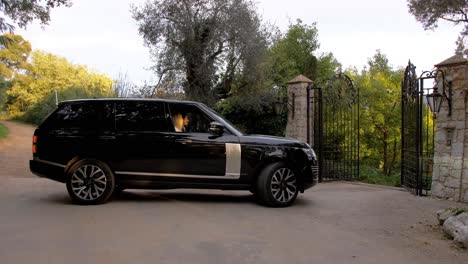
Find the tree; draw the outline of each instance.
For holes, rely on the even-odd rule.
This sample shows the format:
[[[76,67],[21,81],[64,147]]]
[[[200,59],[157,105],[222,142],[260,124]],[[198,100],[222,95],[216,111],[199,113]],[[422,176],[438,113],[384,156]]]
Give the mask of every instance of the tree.
[[[175,86],[183,86],[185,94],[188,98],[201,101],[211,105],[215,102],[217,93],[225,95],[230,93],[242,72],[249,72],[249,75],[244,75],[241,79],[248,83],[257,70],[257,66],[261,60],[263,50],[266,50],[268,39],[268,30],[262,27],[261,20],[256,12],[254,2],[250,0],[184,0],[180,1],[164,0],[149,0],[140,8],[133,6],[132,10],[134,19],[138,22],[139,30],[151,52],[156,62],[153,68],[159,79],[154,88],[158,89],[162,86],[169,89]],[[238,90],[247,85],[243,84]]]
[[[322,54],[318,58],[315,54],[319,47],[318,36],[318,31],[315,23],[308,25],[298,19],[295,24],[290,24],[286,33],[279,36],[270,49],[269,52],[270,76],[275,86],[280,87],[284,87],[289,80],[300,74],[302,74],[315,81],[320,82],[333,75],[340,65],[331,52]]]
[[[12,117],[23,117],[26,121],[35,122],[41,121],[55,105],[53,101],[54,90],[58,90],[59,100],[81,98],[104,97],[114,96],[112,86],[112,79],[104,75],[88,70],[85,66],[72,64],[65,59],[52,54],[39,51],[34,51],[32,54],[30,67],[22,73],[15,76],[12,82],[12,87],[7,90],[7,110]]]
[[[302,74],[310,78],[314,78],[316,74],[317,64],[317,59],[313,54],[319,46],[317,36],[318,38],[318,31],[316,28],[315,23],[311,25],[304,24],[301,20],[297,19],[296,24],[290,24],[287,32],[276,41],[270,49],[271,78],[276,86],[283,86],[291,79],[300,74]]]
[[[460,53],[465,50],[465,39],[468,35],[468,0],[408,0],[409,12],[414,15],[417,21],[421,22],[425,30],[429,30],[437,28],[439,20],[444,20],[464,27],[457,41],[457,48],[456,52]]]
[[[363,70],[359,75],[356,70],[348,72],[355,80],[356,86],[360,87],[361,103],[361,114],[360,118],[361,124],[361,157],[363,161],[370,165],[379,167],[385,175],[390,176],[399,156],[401,113],[399,103],[401,96],[401,91],[402,69],[394,70],[389,64],[387,57],[378,50],[375,55],[368,62],[368,68]]]
[[[7,90],[11,88],[13,84],[12,79],[20,72],[28,68],[29,65],[28,58],[31,51],[31,46],[29,42],[25,40],[19,35],[14,35],[6,33],[8,34],[3,34],[0,38],[7,39],[4,43],[0,43],[0,112],[3,112],[5,109],[5,105],[7,101]]]
[[[47,25],[50,20],[50,13],[51,9],[64,5],[65,6],[71,6],[71,0],[0,0],[0,32],[5,32],[9,31],[11,32],[14,30],[15,26],[7,22],[6,18],[9,18],[21,28],[26,28],[27,25],[34,20],[39,20],[42,25]]]
[[[0,44],[0,78],[3,80],[7,80],[12,78],[18,71],[27,69],[29,64],[27,60],[31,52],[31,44],[27,41],[23,39],[21,35],[15,35],[7,33],[2,35],[1,38],[7,39],[4,45]]]

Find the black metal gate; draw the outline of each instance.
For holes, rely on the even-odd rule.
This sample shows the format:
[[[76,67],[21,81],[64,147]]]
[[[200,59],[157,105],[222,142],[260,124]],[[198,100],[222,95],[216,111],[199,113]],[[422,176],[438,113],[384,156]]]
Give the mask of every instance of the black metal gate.
[[[435,128],[435,117],[427,105],[427,96],[438,90],[437,79],[439,74],[442,74],[441,82],[445,86],[445,79],[442,72],[438,71],[423,72],[419,78],[416,76],[415,67],[410,61],[407,67],[406,67],[402,84],[402,95],[401,104],[402,108],[401,117],[402,122],[401,129],[401,185],[417,195],[425,195],[430,191],[431,185],[433,161]]]
[[[359,179],[359,118],[360,111],[359,102],[359,90],[354,85],[352,80],[346,74],[337,74],[326,82],[323,89],[320,85],[314,84],[307,89],[307,96],[308,100],[307,109],[307,141],[317,152],[319,163],[319,180],[355,180]]]

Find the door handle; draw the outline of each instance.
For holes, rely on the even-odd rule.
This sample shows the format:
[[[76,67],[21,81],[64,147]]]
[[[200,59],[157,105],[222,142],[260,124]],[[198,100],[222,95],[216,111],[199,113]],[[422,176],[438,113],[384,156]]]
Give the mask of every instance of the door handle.
[[[188,139],[176,139],[175,142],[183,144],[187,144],[192,142],[192,140]]]

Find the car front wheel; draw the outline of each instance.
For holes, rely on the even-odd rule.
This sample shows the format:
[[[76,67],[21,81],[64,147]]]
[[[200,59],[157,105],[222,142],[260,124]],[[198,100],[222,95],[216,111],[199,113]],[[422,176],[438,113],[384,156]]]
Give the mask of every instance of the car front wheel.
[[[286,207],[292,204],[296,200],[298,193],[298,187],[296,174],[283,163],[276,163],[266,166],[259,176],[257,184],[258,195],[262,202],[271,207]]]
[[[69,171],[66,184],[68,192],[73,201],[82,204],[98,204],[105,203],[111,196],[115,187],[115,181],[113,173],[105,163],[96,160],[86,159],[73,164],[71,169]]]

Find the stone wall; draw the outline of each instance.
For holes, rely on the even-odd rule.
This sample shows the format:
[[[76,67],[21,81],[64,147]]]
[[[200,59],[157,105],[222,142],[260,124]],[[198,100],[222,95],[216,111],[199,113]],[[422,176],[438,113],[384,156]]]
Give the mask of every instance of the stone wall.
[[[303,75],[300,75],[288,82],[287,90],[288,106],[288,117],[286,131],[286,137],[297,139],[303,142],[307,142],[307,86],[313,82]],[[294,104],[294,112],[292,108]],[[312,129],[312,125],[310,128]]]
[[[463,58],[463,56],[454,56],[435,66],[440,70],[444,71],[447,81],[451,82],[452,88],[452,112],[450,116],[448,114],[448,103],[444,101],[441,109],[437,116],[433,173],[431,195],[438,197],[452,199],[452,200],[468,202],[468,105],[467,101],[468,83],[468,60]]]

